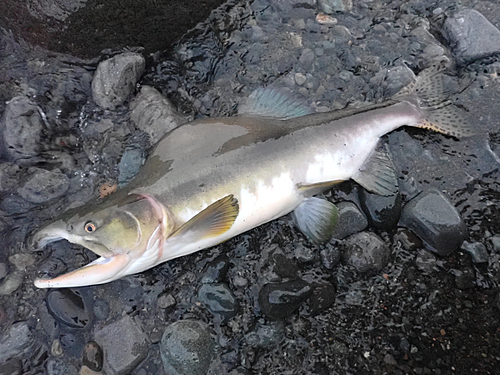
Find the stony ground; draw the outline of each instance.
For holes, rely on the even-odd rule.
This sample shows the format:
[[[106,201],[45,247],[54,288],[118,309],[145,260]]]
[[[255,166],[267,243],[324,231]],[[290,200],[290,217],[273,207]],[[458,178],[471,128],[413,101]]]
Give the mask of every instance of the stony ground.
[[[126,51],[112,51],[90,61],[58,54],[25,44],[7,31],[0,32],[0,152],[0,244],[0,374],[319,374],[496,374],[500,363],[500,279],[499,168],[500,162],[499,103],[500,4],[487,1],[353,1],[278,1],[228,2],[179,41],[173,53],[147,53],[133,45]],[[318,112],[382,101],[409,83],[420,70],[444,59],[450,65],[446,88],[478,134],[461,140],[417,129],[400,129],[385,137],[400,179],[398,195],[387,198],[376,197],[349,181],[324,195],[340,207],[341,221],[335,240],[318,248],[307,241],[287,215],[218,246],[156,267],[152,270],[101,286],[43,291],[32,286],[35,275],[57,275],[88,263],[95,255],[63,240],[43,249],[27,249],[26,238],[44,223],[70,207],[75,207],[130,181],[147,156],[149,148],[168,129],[192,118],[236,115],[238,104],[259,86],[286,87]],[[111,95],[101,88],[113,82]]]

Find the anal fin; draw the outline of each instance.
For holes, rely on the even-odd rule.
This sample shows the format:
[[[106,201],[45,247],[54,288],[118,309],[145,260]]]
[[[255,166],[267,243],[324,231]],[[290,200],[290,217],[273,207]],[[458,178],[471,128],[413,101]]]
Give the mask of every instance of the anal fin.
[[[338,209],[334,204],[326,200],[314,197],[307,198],[293,211],[293,215],[300,230],[315,244],[321,244],[330,240],[333,229],[337,223],[338,219]]]
[[[224,233],[231,228],[239,213],[239,207],[237,199],[232,195],[228,195],[213,203],[193,217],[174,232],[172,234],[169,238],[177,236],[188,237],[190,241],[197,241],[205,238],[216,237]]]
[[[395,195],[398,191],[398,181],[393,160],[386,146],[377,148],[355,175],[351,178],[369,191],[373,193],[385,196]]]

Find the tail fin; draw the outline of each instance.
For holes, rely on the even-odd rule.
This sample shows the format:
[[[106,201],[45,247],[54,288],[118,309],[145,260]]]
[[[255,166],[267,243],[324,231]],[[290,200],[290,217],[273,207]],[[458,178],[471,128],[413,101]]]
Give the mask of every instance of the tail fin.
[[[452,93],[445,89],[443,70],[446,70],[446,65],[441,62],[430,67],[424,70],[419,74],[414,82],[401,90],[395,97],[412,97],[417,99],[420,108],[423,114],[423,120],[414,126],[422,128],[429,129],[458,138],[470,136],[476,134],[464,117],[462,111],[452,104],[449,98]]]

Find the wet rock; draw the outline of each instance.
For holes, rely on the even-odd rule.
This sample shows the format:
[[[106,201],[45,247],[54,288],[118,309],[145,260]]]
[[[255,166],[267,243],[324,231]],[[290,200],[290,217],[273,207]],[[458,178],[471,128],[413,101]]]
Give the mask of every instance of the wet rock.
[[[1,207],[4,211],[12,214],[21,213],[26,213],[35,206],[29,202],[28,202],[21,197],[17,195],[13,194],[6,197],[0,202]]]
[[[40,148],[40,139],[43,127],[42,119],[39,112],[39,108],[29,99],[23,96],[19,96],[12,99],[8,102],[3,115],[0,121],[0,153],[10,160],[19,161],[31,158],[38,155]]]
[[[312,290],[308,283],[302,280],[292,280],[292,281],[277,283],[270,283],[263,286],[259,293],[259,303],[263,314],[272,319],[281,319],[290,315],[296,310],[298,309],[302,302],[308,298]]]
[[[194,320],[182,320],[174,323],[168,326],[163,335],[160,345],[160,352],[165,371],[168,375],[205,375],[215,355],[215,343],[208,331],[208,327],[204,323]]]
[[[108,109],[113,109],[124,102],[134,89],[137,82],[144,71],[145,67],[145,61],[144,57],[137,53],[127,52],[113,57],[100,63],[97,68],[92,81],[92,92],[94,101],[103,108]]]
[[[280,249],[276,248],[270,255],[269,260],[272,266],[273,271],[281,278],[296,278],[298,275],[299,268],[297,263],[293,260],[286,257]]]
[[[29,348],[32,343],[32,334],[27,322],[21,322],[15,323],[3,331],[3,332],[0,336],[0,364],[12,358],[19,357]]]
[[[30,176],[24,185],[19,189],[19,193],[22,197],[22,198],[31,203],[40,204],[62,196],[68,189],[70,185],[69,177],[56,170],[50,171],[33,167],[27,172]]]
[[[440,263],[436,258],[436,256],[430,252],[423,249],[419,249],[421,250],[417,250],[417,255],[415,261],[417,268],[425,272],[429,273],[433,271],[438,271]]]
[[[331,284],[324,284],[320,285],[314,285],[312,293],[309,299],[309,303],[311,310],[312,314],[318,314],[323,310],[331,306],[335,302],[336,296],[336,287]]]
[[[148,86],[142,86],[141,90],[135,99],[131,102],[130,107],[131,112],[130,116],[133,123],[141,130],[148,134],[152,144],[156,144],[164,135],[178,126],[186,122],[185,118],[178,114],[171,102],[165,98],[155,88]]]
[[[23,366],[21,360],[17,359],[12,359],[1,365],[0,366],[0,374],[5,375],[19,375],[23,374]]]
[[[121,319],[95,332],[94,338],[103,350],[105,354],[105,360],[103,368],[106,374],[111,375],[121,375],[130,373],[146,358],[149,347],[146,336],[142,329],[137,325],[132,317],[126,315]]]
[[[317,255],[316,251],[311,248],[305,246],[301,243],[297,243],[296,245],[295,243],[295,248],[293,251],[294,257],[301,263],[310,263],[314,262],[317,256]]]
[[[342,258],[345,263],[353,267],[360,273],[373,274],[379,272],[385,267],[389,260],[391,251],[383,241],[376,234],[369,232],[360,232],[346,239],[341,246],[342,254]]]
[[[487,263],[489,258],[489,255],[485,245],[479,242],[473,242],[471,243],[465,240],[460,248],[470,254],[473,262],[476,263]]]
[[[14,271],[12,272],[6,276],[0,285],[0,295],[9,295],[16,291],[22,284],[24,280],[24,272],[18,271]]]
[[[87,303],[81,293],[78,289],[63,288],[61,289],[50,289],[46,296],[46,300],[48,311],[60,322],[70,327],[77,328],[86,328],[91,322],[91,316],[88,309]]]
[[[144,162],[145,158],[142,150],[133,146],[128,146],[125,150],[122,156],[118,165],[119,172],[118,183],[120,187],[125,185],[136,176]]]
[[[272,348],[279,344],[283,340],[285,336],[285,327],[283,321],[272,321],[266,324],[258,323],[253,331],[245,335],[245,340],[248,345],[252,347],[258,347],[268,349]]]
[[[360,189],[359,193],[361,206],[367,217],[371,225],[379,229],[388,230],[394,228],[397,224],[401,214],[402,201],[400,193],[389,196],[384,196],[370,193],[364,189]]]
[[[24,253],[18,253],[9,257],[9,262],[13,264],[18,271],[26,271],[26,269],[34,264],[35,260],[33,255],[32,254]]]
[[[70,363],[61,359],[50,358],[47,363],[47,375],[77,375],[78,373],[77,369]]]
[[[198,292],[198,299],[214,314],[219,315],[224,322],[238,314],[238,304],[232,292],[226,284],[220,283],[222,284],[202,284]]]
[[[458,249],[466,237],[466,227],[460,215],[450,201],[440,192],[434,189],[431,189],[422,193],[417,196],[404,206],[401,218],[401,223],[414,232],[433,250],[442,256],[448,255]]]
[[[353,6],[352,0],[318,0],[319,5],[322,11],[326,13],[331,14],[337,12],[348,12],[352,10]]]
[[[322,249],[320,252],[321,261],[324,267],[330,270],[332,270],[339,262],[341,258],[341,252],[337,247],[330,244],[327,244],[325,249]]]
[[[423,245],[422,241],[415,234],[409,230],[405,228],[399,228],[394,236],[394,242],[400,243],[404,250],[414,251]]]
[[[162,309],[168,309],[173,308],[176,304],[175,298],[170,294],[162,294],[158,299],[158,307]]]
[[[94,301],[93,308],[94,315],[96,319],[101,320],[106,320],[109,314],[109,307],[108,303],[104,300],[100,299],[98,299]]]
[[[203,272],[203,276],[201,282],[204,283],[215,283],[220,282],[226,277],[229,266],[229,259],[226,255],[222,255],[217,257],[212,261],[207,264]]]
[[[100,372],[103,367],[103,358],[104,356],[102,348],[94,341],[89,341],[84,348],[82,361],[82,365],[86,366],[91,370],[96,372]]]
[[[455,56],[463,62],[470,62],[478,59],[485,58],[500,53],[500,31],[493,25],[480,13],[475,10],[469,9],[465,9],[446,19],[442,31],[443,35],[449,43]]]
[[[359,232],[363,230],[368,226],[368,222],[366,217],[362,211],[352,202],[341,202],[337,204],[338,212],[339,217],[338,222],[333,231],[332,238],[337,239],[343,239],[351,235]]]
[[[461,290],[466,290],[474,288],[475,286],[476,275],[474,270],[470,268],[466,268],[463,270],[454,270],[456,286]]]

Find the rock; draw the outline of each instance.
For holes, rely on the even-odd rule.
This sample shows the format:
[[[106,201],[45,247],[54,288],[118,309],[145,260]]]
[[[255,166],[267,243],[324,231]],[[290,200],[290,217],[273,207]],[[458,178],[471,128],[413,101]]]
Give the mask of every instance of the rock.
[[[280,343],[284,339],[285,335],[285,327],[283,321],[272,321],[267,324],[257,323],[257,324],[253,331],[245,335],[245,340],[248,345],[252,347],[259,348],[270,349],[274,347]]]
[[[24,272],[18,271],[14,271],[7,275],[4,279],[0,285],[0,295],[9,295],[16,291],[22,284],[24,280]]]
[[[29,202],[28,202],[21,197],[13,194],[6,197],[0,202],[1,208],[6,212],[11,214],[26,213],[35,206]]]
[[[422,241],[414,233],[409,230],[405,228],[399,228],[393,238],[395,243],[400,243],[403,249],[411,251],[414,251],[423,246]]]
[[[308,298],[312,290],[308,283],[300,279],[278,283],[270,283],[263,286],[259,293],[259,303],[263,314],[272,319],[281,319],[290,315],[296,310],[298,309],[302,302]]]
[[[43,363],[49,356],[49,350],[46,344],[42,343],[34,352],[31,356],[31,361],[30,361],[33,367],[37,367],[43,364]]]
[[[487,263],[489,258],[489,255],[485,245],[479,242],[473,242],[471,243],[465,240],[460,248],[470,254],[473,262],[476,263]]]
[[[217,283],[222,281],[226,277],[229,266],[229,259],[227,255],[224,254],[217,257],[213,260],[207,264],[203,272],[203,276],[201,280],[202,283]]]
[[[293,245],[295,247],[293,251],[294,257],[301,263],[312,263],[316,260],[317,254],[315,250],[309,247],[305,247],[303,243],[297,243]]]
[[[131,102],[130,107],[131,112],[130,117],[132,122],[141,130],[149,135],[151,143],[155,144],[167,133],[174,129],[178,126],[186,122],[185,118],[178,114],[171,102],[165,98],[155,88],[148,86],[142,86],[141,90],[135,99]]]
[[[0,374],[5,375],[19,375],[23,374],[23,365],[20,359],[12,359],[1,365],[0,366]]]
[[[27,322],[24,321],[15,323],[3,331],[0,336],[0,364],[12,358],[19,357],[31,346],[33,338],[32,334]]]
[[[176,304],[175,298],[170,294],[162,294],[158,299],[158,307],[162,309],[166,309],[173,308]]]
[[[8,275],[8,268],[6,264],[4,263],[0,263],[0,280],[4,278]]]
[[[94,341],[90,341],[85,347],[83,352],[82,365],[86,366],[91,370],[96,372],[100,372],[103,367],[103,356],[104,356],[102,348]]]
[[[117,106],[122,104],[133,91],[137,82],[144,71],[145,67],[145,60],[143,56],[137,53],[127,52],[113,57],[100,63],[95,72],[92,82],[92,92],[94,101],[101,107],[107,109],[113,109]]]
[[[341,245],[343,261],[348,265],[354,267],[359,273],[374,274],[379,272],[385,267],[389,260],[391,251],[383,241],[376,234],[369,232],[360,232],[346,239]]]
[[[22,198],[31,203],[40,204],[62,196],[69,189],[70,183],[69,178],[57,170],[51,171],[33,167],[28,170],[30,177],[23,186],[19,189],[19,193],[22,197]]]
[[[325,249],[322,249],[320,252],[321,261],[324,267],[330,270],[332,270],[339,262],[341,258],[341,252],[337,247],[330,244],[327,244]]]
[[[401,217],[401,223],[409,229],[416,233],[432,250],[437,252],[440,256],[446,256],[458,249],[466,237],[466,226],[456,209],[452,204],[442,193],[435,189],[431,189],[418,195],[405,205]]]
[[[34,264],[35,260],[33,255],[32,254],[24,253],[18,253],[9,257],[9,262],[13,264],[18,271],[26,271],[26,269]]]
[[[18,176],[20,173],[20,167],[12,163],[7,162],[3,162],[0,166],[0,193],[6,194],[13,190],[18,184]],[[0,138],[1,140],[1,135]]]
[[[364,230],[368,225],[368,220],[364,214],[354,203],[350,202],[341,202],[337,204],[339,219],[338,217],[338,222],[333,231],[332,238],[341,240],[351,235],[359,232]]]
[[[352,0],[318,0],[319,5],[322,11],[328,14],[332,14],[336,12],[348,12],[352,10],[353,6]]]
[[[78,372],[76,368],[70,363],[61,359],[50,358],[47,363],[47,375],[78,375]]]
[[[312,313],[316,314],[329,307],[335,302],[336,296],[336,288],[334,285],[327,283],[329,284],[314,285],[312,293],[309,299],[309,303]]]
[[[359,190],[360,203],[363,210],[372,226],[378,229],[389,230],[394,228],[397,224],[401,214],[401,208],[402,204],[401,195],[398,193],[394,195],[386,196],[371,193],[363,189]]]
[[[31,100],[23,96],[19,96],[13,98],[8,102],[0,122],[0,152],[10,160],[19,161],[37,156],[40,150],[39,144],[43,127],[42,119],[38,107]]]
[[[466,268],[463,270],[454,270],[453,272],[455,275],[455,280],[457,288],[461,290],[466,290],[474,288],[475,286],[476,275],[474,270],[471,268]]]
[[[78,289],[64,288],[59,289],[50,289],[46,295],[46,301],[48,310],[54,318],[55,318],[60,322],[70,327],[77,328],[85,328],[91,324],[91,317],[88,304],[86,300]]]
[[[146,358],[149,346],[146,335],[136,323],[132,317],[126,314],[123,318],[110,324],[95,332],[94,339],[99,346],[103,349],[104,355],[104,372],[108,375],[122,375],[130,373]]]
[[[202,284],[198,292],[198,299],[214,314],[219,315],[222,319],[222,321],[226,321],[235,316],[238,312],[238,304],[232,292],[226,284],[220,283],[222,284]]]
[[[109,314],[109,307],[108,303],[104,300],[100,299],[96,299],[94,302],[93,306],[93,310],[95,318],[99,320],[106,320]]]
[[[457,13],[452,17],[447,18],[443,26],[442,34],[450,45],[453,52],[457,59],[465,63],[484,58],[500,53],[500,31],[493,25],[480,13],[475,10],[469,9],[464,9]]]
[[[142,150],[132,146],[126,148],[122,156],[118,165],[119,172],[118,183],[119,186],[122,187],[135,177],[139,171],[145,160]]]
[[[215,354],[215,343],[208,331],[208,327],[204,323],[194,320],[182,320],[169,325],[164,332],[160,345],[160,353],[166,374],[171,375],[206,375]]]

